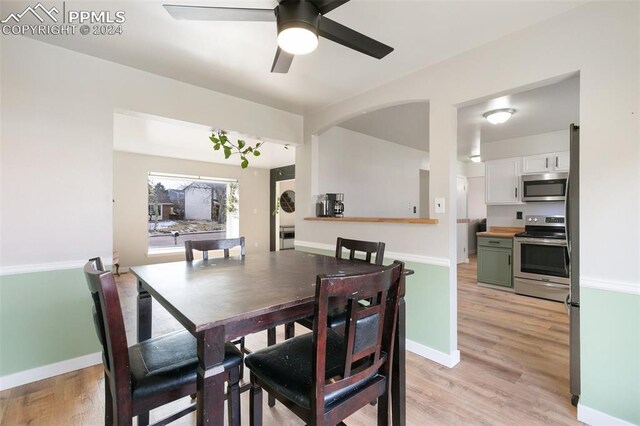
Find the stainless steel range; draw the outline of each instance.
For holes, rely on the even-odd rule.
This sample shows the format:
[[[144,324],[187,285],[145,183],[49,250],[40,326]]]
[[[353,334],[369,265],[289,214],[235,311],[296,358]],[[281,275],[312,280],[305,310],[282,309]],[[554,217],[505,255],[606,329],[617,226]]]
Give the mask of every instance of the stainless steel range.
[[[515,293],[557,301],[564,302],[568,295],[571,282],[570,278],[569,257],[565,221],[565,216],[525,216],[525,232],[516,234],[514,240],[514,287]]]

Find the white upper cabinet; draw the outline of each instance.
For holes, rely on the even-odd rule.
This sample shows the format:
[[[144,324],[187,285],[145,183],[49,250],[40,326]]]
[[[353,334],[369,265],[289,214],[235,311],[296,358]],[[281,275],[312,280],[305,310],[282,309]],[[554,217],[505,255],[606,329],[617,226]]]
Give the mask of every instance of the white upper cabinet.
[[[552,154],[552,159],[553,159],[552,163],[555,171],[569,171],[570,167],[570,154],[567,150],[567,152],[563,152],[554,154]]]
[[[522,157],[514,158],[495,160],[485,162],[485,183],[486,205],[498,205],[521,204],[520,183],[520,179],[522,167]]]
[[[543,173],[553,171],[569,171],[569,152],[559,152],[561,153],[543,154],[523,157],[523,167],[522,174]]]

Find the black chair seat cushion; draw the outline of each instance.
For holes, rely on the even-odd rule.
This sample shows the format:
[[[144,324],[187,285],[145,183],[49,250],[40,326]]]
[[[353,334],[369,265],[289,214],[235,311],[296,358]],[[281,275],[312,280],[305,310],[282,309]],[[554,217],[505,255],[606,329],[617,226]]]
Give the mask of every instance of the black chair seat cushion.
[[[346,323],[346,313],[345,309],[334,309],[328,316],[328,327],[333,329],[340,328],[344,328]],[[297,321],[298,323],[311,330],[313,329],[313,325],[314,317],[310,316]]]
[[[245,359],[245,364],[260,381],[299,406],[307,409],[311,409],[312,385],[312,377],[313,333],[307,334],[293,338],[281,343],[250,354]],[[342,369],[344,365],[344,338],[328,328],[327,333],[326,379],[342,374]],[[377,373],[351,386],[334,393],[325,395],[325,405],[329,405],[369,382]]]
[[[143,398],[184,386],[196,381],[198,361],[196,348],[196,339],[186,331],[178,331],[141,342],[129,348],[129,355],[132,391],[132,398]],[[225,356],[223,364],[226,370],[238,367],[242,361],[242,355],[233,344],[225,343]]]

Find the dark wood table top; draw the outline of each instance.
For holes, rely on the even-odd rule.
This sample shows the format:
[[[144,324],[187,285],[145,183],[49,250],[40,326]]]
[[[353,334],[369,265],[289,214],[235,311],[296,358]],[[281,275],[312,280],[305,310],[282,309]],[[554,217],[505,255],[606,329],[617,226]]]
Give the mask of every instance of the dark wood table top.
[[[144,288],[180,321],[185,328],[194,334],[203,330],[261,316],[273,312],[302,305],[312,306],[315,294],[316,274],[356,273],[377,270],[380,266],[291,250],[286,251],[249,254],[244,257],[214,258],[207,260],[185,261],[132,267],[131,271],[141,282]]]

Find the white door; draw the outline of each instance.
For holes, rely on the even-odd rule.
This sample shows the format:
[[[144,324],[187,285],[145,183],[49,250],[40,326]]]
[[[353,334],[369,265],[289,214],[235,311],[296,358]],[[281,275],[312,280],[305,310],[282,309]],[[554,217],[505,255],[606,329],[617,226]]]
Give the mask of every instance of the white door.
[[[457,263],[468,262],[468,225],[467,221],[468,217],[467,212],[467,191],[468,185],[466,176],[457,176],[457,218],[460,220],[464,220],[465,222],[457,224]]]

